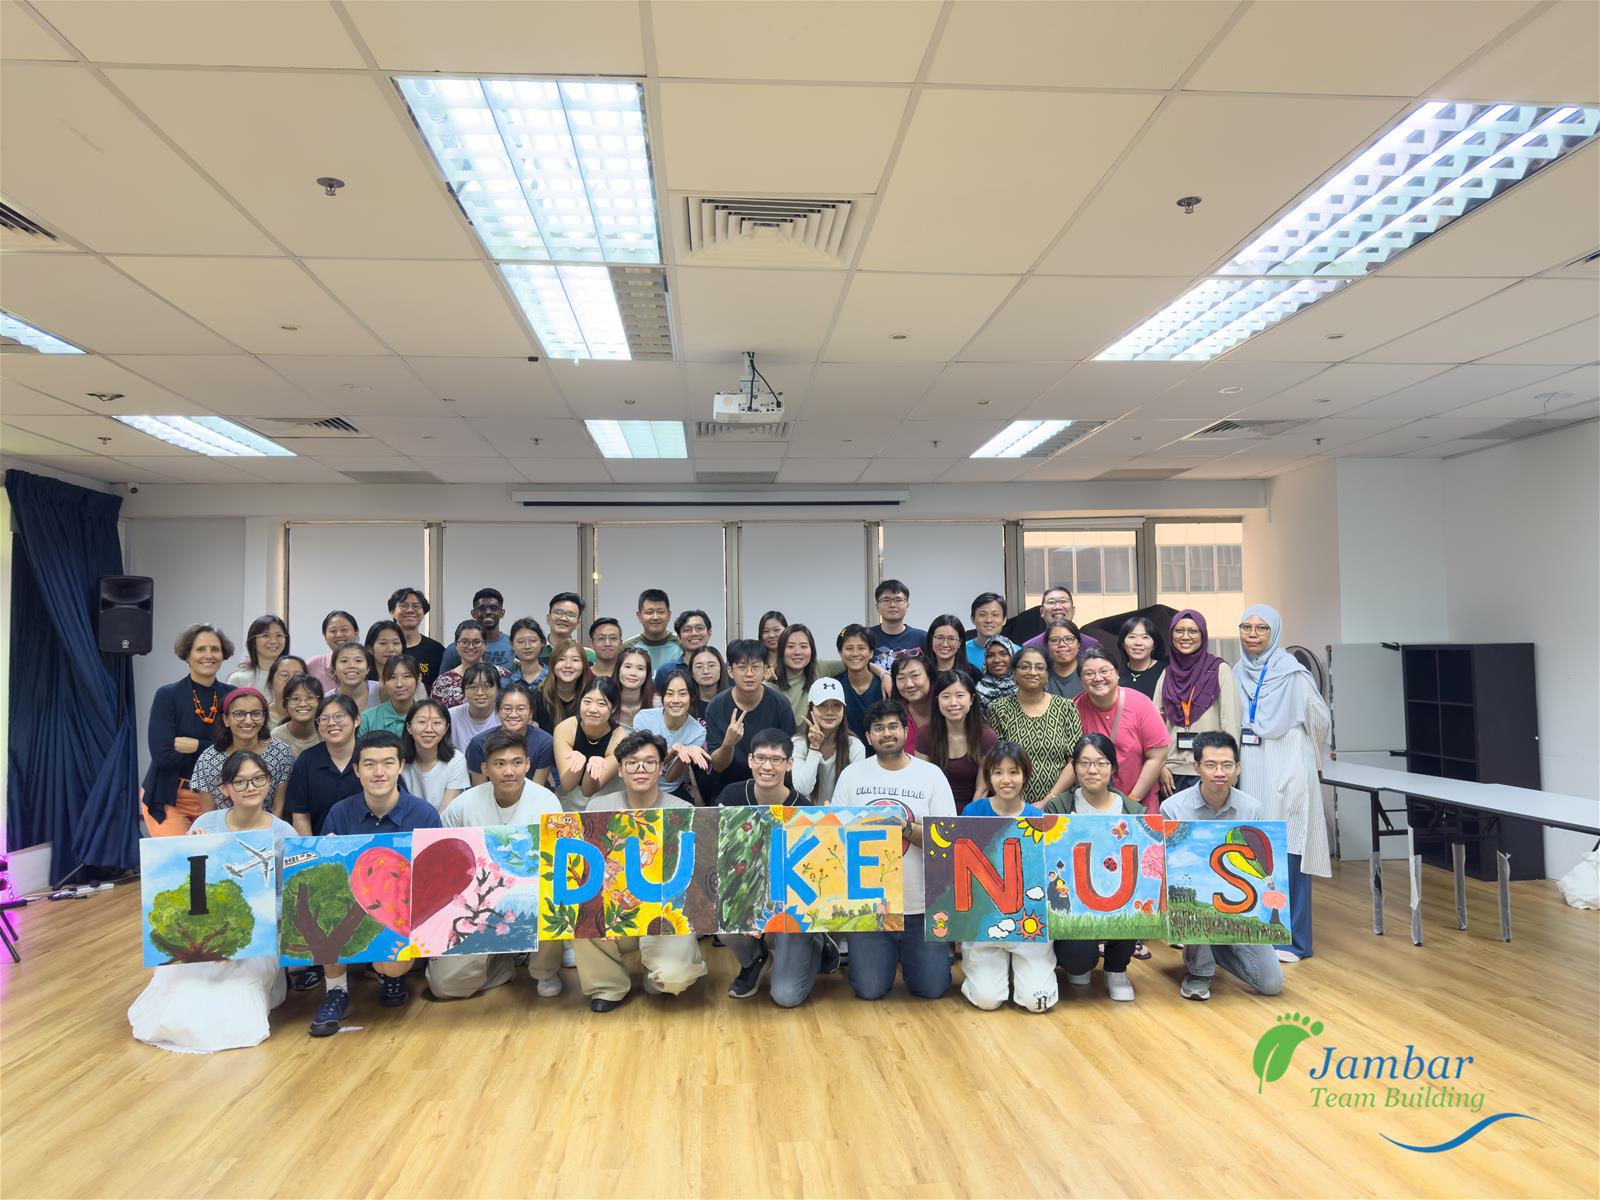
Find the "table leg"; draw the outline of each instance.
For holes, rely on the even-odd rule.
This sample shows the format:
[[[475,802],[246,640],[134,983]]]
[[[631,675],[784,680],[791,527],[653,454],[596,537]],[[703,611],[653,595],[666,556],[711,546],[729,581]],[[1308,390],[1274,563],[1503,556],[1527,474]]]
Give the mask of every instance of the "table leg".
[[[1509,942],[1511,938],[1510,895],[1509,891],[1510,855],[1503,851],[1496,850],[1501,936],[1503,941]]]
[[[1371,876],[1370,881],[1373,911],[1373,932],[1380,937],[1384,935],[1383,887],[1382,864],[1380,849],[1381,841],[1379,833],[1378,810],[1379,803],[1378,792],[1369,793],[1371,826]]]
[[[1461,843],[1452,843],[1451,849],[1454,875],[1458,929],[1463,930],[1468,929],[1464,864],[1465,846]]]
[[[1420,947],[1423,943],[1421,901],[1421,859],[1415,850],[1414,839],[1414,830],[1407,828],[1407,845],[1410,879],[1411,930],[1413,944]]]

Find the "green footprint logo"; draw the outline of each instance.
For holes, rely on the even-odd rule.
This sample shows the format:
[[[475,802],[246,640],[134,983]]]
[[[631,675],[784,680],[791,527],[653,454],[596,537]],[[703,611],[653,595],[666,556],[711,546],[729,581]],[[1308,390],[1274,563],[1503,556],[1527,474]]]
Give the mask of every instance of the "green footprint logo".
[[[1280,1015],[1275,1025],[1261,1036],[1256,1046],[1253,1057],[1253,1068],[1258,1077],[1258,1095],[1266,1082],[1277,1081],[1285,1074],[1299,1045],[1313,1035],[1321,1035],[1324,1025],[1298,1013]]]

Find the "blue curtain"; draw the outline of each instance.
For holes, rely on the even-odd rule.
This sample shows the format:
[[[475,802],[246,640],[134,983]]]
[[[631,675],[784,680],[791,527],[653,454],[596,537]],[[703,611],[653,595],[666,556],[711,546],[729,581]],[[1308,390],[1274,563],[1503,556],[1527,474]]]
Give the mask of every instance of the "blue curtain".
[[[119,873],[138,866],[138,776],[134,698],[128,658],[100,654],[95,634],[99,577],[124,572],[117,528],[121,499],[19,470],[7,470],[4,482],[12,509],[13,547],[7,845],[16,849],[48,841],[53,843],[51,874],[53,884],[82,868],[87,877]]]

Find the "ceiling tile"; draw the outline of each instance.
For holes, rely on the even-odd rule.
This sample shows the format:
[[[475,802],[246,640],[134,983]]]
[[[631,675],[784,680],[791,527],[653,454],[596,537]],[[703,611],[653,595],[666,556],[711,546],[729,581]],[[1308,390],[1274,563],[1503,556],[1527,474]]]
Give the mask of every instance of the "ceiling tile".
[[[401,416],[440,416],[452,412],[431,389],[419,380],[402,359],[392,355],[358,356],[264,356],[262,362],[293,383],[319,404],[344,415],[384,413]]]
[[[90,60],[105,63],[190,64],[209,66],[342,68],[361,69],[365,64],[341,24],[332,5],[311,3],[284,4],[277,0],[231,0],[226,4],[196,4],[186,0],[143,0],[133,5],[121,0],[35,0],[40,13]]]
[[[51,458],[69,456],[92,457],[92,452],[14,425],[8,424],[0,427],[0,453],[41,458]]]
[[[1043,5],[1032,0],[958,0],[946,25],[929,76],[930,82],[1100,88],[1170,89],[1237,7],[1231,2],[1154,2],[1131,6],[1118,0]]]
[[[1022,478],[1029,481],[1052,482],[1089,481],[1109,471],[1127,467],[1130,460],[1108,453],[1103,454],[1094,450],[1091,442],[1078,447],[1071,447],[1026,471]],[[1038,460],[1020,460],[1030,464]]]
[[[599,361],[576,363],[552,360],[548,364],[552,378],[574,415],[584,418],[628,419],[682,419],[688,410],[682,364],[667,362],[621,362]]]
[[[686,360],[738,360],[746,350],[758,350],[760,361],[815,361],[836,309],[845,278],[843,272],[693,268],[677,268],[673,280],[674,329],[680,357]]]
[[[8,380],[0,397],[0,409],[6,416],[23,415],[54,415],[58,416],[83,415],[84,409]]]
[[[1440,365],[1384,364],[1361,364],[1350,363],[1332,366],[1263,400],[1249,402],[1241,409],[1248,420],[1331,417],[1448,369]]]
[[[201,404],[193,403],[156,382],[116,362],[96,356],[0,354],[0,376],[8,385],[0,408],[9,414],[13,411],[10,384],[19,383],[93,414],[195,414],[205,411]],[[122,398],[108,403],[88,395],[92,392],[121,394]]]
[[[1600,234],[1593,215],[1600,203],[1600,143],[1590,143],[1446,226],[1384,266],[1382,276],[1521,276],[1533,274],[1586,255],[1600,243]]]
[[[85,349],[105,354],[130,353],[212,353],[229,351],[228,344],[109,266],[89,256],[56,254],[7,254],[0,280],[0,307]]]
[[[1251,455],[1266,459],[1287,457],[1294,453],[1330,455],[1342,448],[1393,430],[1409,422],[1410,418],[1405,416],[1341,416],[1310,422],[1266,440],[1249,444],[1239,452],[1241,458]]]
[[[298,455],[308,457],[338,469],[410,469],[410,460],[382,441],[363,430],[360,435],[325,436],[321,437],[274,436],[274,441]],[[250,422],[266,431],[274,428],[268,419],[254,419]],[[399,460],[407,465],[397,467],[386,460]]]
[[[368,76],[274,72],[128,69],[107,71],[108,76],[191,157],[292,252],[306,256],[464,258],[475,255],[475,246],[446,188],[405,119],[395,110],[398,100],[383,93],[387,83]],[[327,197],[314,180],[332,174],[347,182],[335,197]]]
[[[915,79],[941,5],[921,0],[769,0],[759,5],[728,3],[723,0],[674,0],[651,4],[656,73],[663,77],[854,82],[910,82]]]
[[[1561,0],[1522,29],[1433,89],[1436,94],[1464,100],[1564,103],[1593,103],[1600,100],[1600,7],[1587,0]]]
[[[407,455],[419,461],[425,457],[448,457],[455,458],[496,456],[499,452],[480,436],[462,417],[415,418],[375,416],[365,417],[361,423],[362,429],[399,453]]]
[[[335,471],[367,472],[372,471],[403,472],[420,470],[416,464],[404,455],[363,453],[355,454],[339,452],[341,447],[346,451],[356,443],[340,443],[312,456],[315,461]],[[298,453],[305,454],[309,451],[302,450]],[[380,450],[385,448],[377,444]]]
[[[111,260],[117,267],[196,319],[252,353],[293,355],[380,354],[384,348],[343,309],[298,263],[286,258],[189,258],[126,257]]]
[[[1199,275],[1208,271],[1325,172],[1370,140],[1398,111],[1394,102],[1367,99],[1182,95],[1171,98],[1103,186],[1082,210],[1039,268],[1040,273],[1096,275]],[[1203,202],[1189,215],[1175,204],[1177,197],[1199,195]]]
[[[516,459],[513,464],[521,471],[527,482],[534,484],[570,483],[602,486],[609,485],[612,481],[600,460]]]
[[[1342,417],[1361,419],[1380,417],[1411,420],[1444,412],[1559,374],[1559,369],[1550,367],[1465,365],[1448,369],[1342,413]]]
[[[433,393],[451,399],[447,409],[465,417],[571,416],[570,409],[556,387],[547,364],[530,361],[524,356],[512,358],[415,357],[405,360]]]
[[[1530,3],[1498,3],[1487,0],[1442,5],[1434,0],[1299,0],[1291,4],[1252,4],[1186,84],[1202,90],[1389,96],[1412,96],[1427,90],[1437,79],[1535,6]],[[1293,53],[1295,47],[1316,49],[1314,53]]]
[[[1235,413],[1259,400],[1316,375],[1324,366],[1313,363],[1254,363],[1234,360],[1230,357],[1204,366],[1201,370],[1187,375],[1170,389],[1140,405],[1137,412],[1139,418],[1176,418],[1192,414],[1200,419]],[[1223,391],[1234,387],[1240,391]]]
[[[307,264],[349,309],[398,354],[424,356],[526,356],[536,351],[486,264],[479,262],[340,260],[329,259]]]
[[[138,480],[140,475],[149,472],[179,483],[232,485],[262,482],[264,478],[251,469],[254,464],[275,461],[297,462],[297,459],[243,458],[213,458],[196,454],[185,454],[181,456],[125,456],[112,460],[134,470],[135,474],[119,477],[131,481]],[[334,474],[334,481],[342,480]]]
[[[524,474],[512,464],[499,456],[451,457],[434,457],[417,454],[415,460],[419,467],[445,483],[477,484],[526,482]]]
[[[264,482],[280,484],[345,484],[351,481],[332,468],[308,458],[298,456],[293,458],[269,457],[233,460],[240,471]]]
[[[900,421],[860,417],[800,421],[794,425],[789,444],[789,459],[863,458],[882,455],[887,447],[900,444],[897,432],[901,425]]]
[[[535,5],[507,4],[491,0],[361,0],[346,7],[361,36],[381,68],[398,71],[525,74],[532,73],[643,75],[645,71],[639,5],[623,3],[593,3],[586,0],[543,0]]]
[[[13,416],[7,415],[7,423],[13,427],[37,434],[93,454],[121,457],[166,457],[176,455],[188,455],[192,452],[165,443],[108,417],[83,414],[74,416]]]
[[[1600,292],[1591,281],[1531,279],[1499,291],[1482,301],[1363,355],[1365,362],[1460,362],[1485,356],[1521,343],[1600,312]]]
[[[1505,278],[1441,279],[1413,279],[1380,276],[1363,279],[1306,308],[1234,349],[1228,357],[1235,360],[1328,362],[1352,358],[1481,300],[1517,281]]]
[[[321,414],[317,404],[299,389],[249,355],[123,355],[117,360],[121,365],[214,412],[226,415],[238,415]],[[158,411],[147,406],[126,408],[122,411],[151,413]]]
[[[1484,358],[1480,361],[1491,363],[1564,364],[1586,364],[1600,360],[1600,321],[1590,318]]]
[[[694,469],[690,460],[649,461],[612,459],[601,461],[606,471],[616,483],[693,483]]]
[[[15,0],[0,0],[0,58],[7,60],[35,60],[72,61],[75,57],[65,48]]]
[[[964,361],[1065,361],[1089,359],[1189,288],[1190,278],[1093,278],[1033,276],[1024,282],[974,339],[960,353]]]
[[[787,449],[786,439],[769,438],[747,441],[715,436],[708,438],[693,436],[690,440],[690,454],[701,470],[756,470],[752,463],[772,461],[771,471],[776,471],[778,462]]]
[[[896,88],[724,84],[668,80],[660,84],[667,185],[671,190],[733,195],[768,194],[787,196],[848,195],[876,193],[910,92]]]
[[[941,361],[950,359],[992,313],[1017,280],[1002,276],[855,274],[823,357],[832,362]],[[892,340],[895,334],[905,334],[905,340]]]
[[[894,419],[908,415],[931,388],[945,366],[942,362],[918,363],[820,363],[815,368],[803,406],[796,414],[807,418],[859,416],[872,420]]]
[[[266,236],[87,70],[11,63],[0,76],[0,139],[4,145],[6,197],[80,242],[102,252],[230,254],[267,254],[277,250]],[[107,180],[115,180],[114,202],[108,202]]]
[[[913,414],[919,419],[958,417],[977,419],[1012,419],[1063,377],[1076,364],[1065,362],[984,363],[960,362],[947,365]]]
[[[895,433],[891,443],[896,453],[908,453],[919,449],[932,455],[966,457],[1003,430],[1009,422],[1002,420],[982,420],[964,419],[922,420],[905,421]]]
[[[1461,418],[1499,417],[1508,420],[1519,418],[1547,416],[1600,397],[1600,367],[1590,365],[1540,380],[1457,408],[1446,410],[1450,416]]]
[[[1180,381],[1201,368],[1202,364],[1190,362],[1096,362],[1081,362],[1021,415],[1030,419],[1102,419],[1118,417],[1168,391]]]
[[[1082,444],[1083,449],[1117,458],[1130,458],[1159,451],[1184,437],[1196,432],[1210,423],[1207,419],[1170,419],[1150,420],[1134,417],[1121,420],[1093,432]],[[1229,448],[1225,445],[1215,451],[1219,456]]]
[[[923,484],[933,482],[959,460],[954,459],[881,457],[872,459],[858,481],[865,484]]]
[[[860,258],[861,267],[876,270],[932,270],[975,273],[1022,272],[1030,268],[1157,106],[1156,96],[952,90],[926,90],[921,95]],[[1071,153],[1040,153],[1043,146],[1071,146]]]
[[[468,418],[466,423],[482,440],[495,448],[501,455],[518,462],[546,459],[572,460],[599,458],[598,450],[580,421],[573,419]]]
[[[777,482],[782,484],[801,483],[852,483],[857,481],[870,464],[869,460],[861,458],[836,459],[787,459],[778,472]]]
[[[1028,470],[1034,460],[1022,459],[987,459],[979,460],[963,459],[955,463],[938,478],[939,483],[965,483],[1006,482],[1016,479]]]

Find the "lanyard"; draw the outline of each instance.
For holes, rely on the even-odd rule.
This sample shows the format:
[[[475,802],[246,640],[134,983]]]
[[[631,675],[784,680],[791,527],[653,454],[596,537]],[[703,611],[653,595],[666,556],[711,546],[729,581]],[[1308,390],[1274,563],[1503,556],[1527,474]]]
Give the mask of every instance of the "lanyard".
[[[1249,722],[1252,728],[1255,723],[1259,698],[1267,676],[1269,664],[1264,664],[1255,692],[1251,700],[1249,711]]]
[[[1192,728],[1191,708],[1193,699],[1198,685],[1192,686],[1188,697],[1179,701],[1183,716],[1183,724],[1185,729]]]

